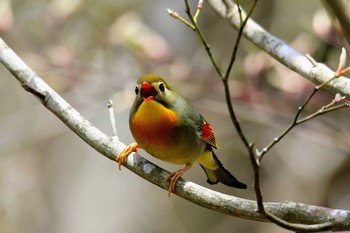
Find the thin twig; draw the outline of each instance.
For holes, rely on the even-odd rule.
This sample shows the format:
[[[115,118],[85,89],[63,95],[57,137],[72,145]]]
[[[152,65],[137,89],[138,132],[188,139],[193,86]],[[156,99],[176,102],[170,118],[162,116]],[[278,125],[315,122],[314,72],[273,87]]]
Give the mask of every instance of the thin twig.
[[[194,27],[194,31],[201,42],[204,46],[211,61],[215,69],[221,78],[223,75],[223,74],[217,62],[214,57],[210,48],[210,46],[206,40],[205,39],[196,21],[191,13],[190,5],[188,1],[189,0],[184,0],[186,8],[186,13],[188,16],[191,22]]]
[[[319,110],[312,114],[299,120],[300,115],[310,101],[319,90],[325,87],[330,83],[336,79],[337,79],[343,74],[349,71],[350,67],[345,67],[346,61],[346,52],[344,48],[342,48],[341,53],[339,57],[339,62],[337,70],[334,73],[333,77],[320,84],[315,86],[313,91],[304,102],[301,106],[299,106],[294,118],[290,125],[278,136],[273,139],[269,144],[260,151],[257,150],[257,159],[260,164],[264,155],[283,138],[296,126],[300,124],[304,123],[318,116],[350,106],[346,104],[334,106],[335,104],[346,98],[337,93],[335,98],[328,104],[324,106],[322,106]],[[307,57],[313,64],[317,65],[318,63],[310,56]],[[336,97],[339,95],[341,97]]]
[[[343,103],[345,104],[334,106],[335,107],[322,108],[318,111],[306,117],[299,120],[296,125],[298,125],[305,122],[310,120],[314,118],[325,114],[328,113],[338,110],[350,107],[350,104],[348,103]]]
[[[110,120],[112,131],[112,137],[116,137],[118,136],[117,131],[115,119],[114,112],[114,106],[112,100],[109,100],[107,104],[108,109],[109,113]]]
[[[239,17],[241,24],[242,26],[243,22],[243,19],[241,7],[240,0],[236,0],[236,5],[238,9]]]
[[[203,0],[199,0],[197,6],[197,10],[193,18],[195,23],[197,24],[197,20],[203,6]]]
[[[222,81],[224,86],[225,96],[226,101],[230,116],[231,120],[233,123],[237,132],[238,132],[240,138],[248,150],[249,154],[251,151],[253,154],[253,150],[251,150],[251,144],[243,132],[237,117],[235,113],[231,99],[231,96],[228,81],[229,76],[236,58],[236,56],[240,42],[241,39],[243,34],[243,31],[247,21],[251,15],[256,5],[257,1],[258,0],[255,0],[252,5],[250,9],[248,14],[245,19],[242,23],[239,29],[238,35],[236,39],[229,63],[225,73],[222,77]]]
[[[179,20],[187,26],[192,30],[195,30],[195,27],[185,19],[180,16],[177,12],[170,10],[172,9],[167,9],[167,13],[174,18]]]
[[[266,146],[260,151],[257,150],[257,158],[259,161],[260,164],[261,162],[261,161],[266,153],[273,147],[290,132],[297,124],[298,119],[301,113],[309,102],[319,89],[315,87],[313,91],[309,96],[304,102],[301,106],[299,106],[297,111],[293,119],[293,120],[287,128],[283,130],[283,131],[280,135],[276,137]]]
[[[241,140],[249,152],[250,152],[250,150],[251,144],[247,138],[244,133],[234,110],[231,98],[230,90],[229,85],[227,80],[223,80],[223,82],[225,97],[226,104],[228,108],[229,114],[232,122]]]
[[[300,113],[304,110],[306,106],[319,89],[315,87],[313,91],[306,100],[302,106],[298,107],[298,110],[289,126],[278,136],[274,138],[271,142],[260,151],[257,151],[257,156],[260,162],[268,151],[280,141],[295,127],[310,120],[322,115],[345,108],[349,108],[350,104],[346,103],[339,105],[334,106],[338,101],[333,100],[328,104],[324,106],[323,105],[320,109],[313,113],[301,119],[299,119]]]
[[[240,27],[238,33],[231,56],[228,67],[227,66],[226,72],[223,77],[223,80],[227,80],[229,78],[230,74],[231,71],[236,58],[236,56],[243,33],[244,28],[248,20],[253,12],[257,3],[257,0],[254,0],[246,17],[243,22],[241,21],[242,22]],[[240,7],[241,6],[238,6],[240,18],[242,18]]]

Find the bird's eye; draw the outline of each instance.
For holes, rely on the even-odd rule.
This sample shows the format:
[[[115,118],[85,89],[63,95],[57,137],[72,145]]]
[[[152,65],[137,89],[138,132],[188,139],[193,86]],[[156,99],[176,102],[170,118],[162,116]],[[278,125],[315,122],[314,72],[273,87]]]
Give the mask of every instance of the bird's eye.
[[[159,85],[159,89],[162,93],[163,92],[165,91],[165,87],[164,83],[160,83]]]
[[[135,87],[135,94],[138,95],[139,91],[139,89],[137,85]]]

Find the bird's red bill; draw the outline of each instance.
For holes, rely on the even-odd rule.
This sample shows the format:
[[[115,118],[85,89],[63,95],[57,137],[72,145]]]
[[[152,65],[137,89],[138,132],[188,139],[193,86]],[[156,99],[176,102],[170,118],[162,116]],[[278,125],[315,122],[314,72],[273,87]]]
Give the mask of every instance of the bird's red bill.
[[[157,95],[157,93],[155,89],[153,88],[154,87],[147,82],[145,80],[142,84],[141,91],[141,96],[143,97],[144,101],[151,100]]]

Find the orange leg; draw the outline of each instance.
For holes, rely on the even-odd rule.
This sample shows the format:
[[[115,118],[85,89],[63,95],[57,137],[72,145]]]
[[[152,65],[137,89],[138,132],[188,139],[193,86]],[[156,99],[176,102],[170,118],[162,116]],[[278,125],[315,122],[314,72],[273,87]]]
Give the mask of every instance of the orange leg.
[[[193,165],[191,163],[187,163],[185,167],[177,171],[172,173],[165,178],[164,182],[168,181],[170,178],[170,184],[168,192],[168,196],[170,197],[170,194],[174,191],[177,180],[188,170],[192,168]]]
[[[121,167],[124,163],[129,154],[133,153],[131,152],[136,152],[137,154],[137,148],[139,148],[138,144],[136,143],[132,143],[124,149],[116,158],[116,159],[118,162],[118,167],[120,171],[121,169]]]

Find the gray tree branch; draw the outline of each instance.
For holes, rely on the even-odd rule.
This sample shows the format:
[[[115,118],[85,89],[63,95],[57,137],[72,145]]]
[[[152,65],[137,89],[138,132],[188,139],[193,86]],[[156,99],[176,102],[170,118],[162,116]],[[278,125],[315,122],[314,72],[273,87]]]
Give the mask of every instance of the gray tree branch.
[[[120,141],[116,135],[110,137],[105,134],[95,127],[70,105],[49,86],[17,56],[0,37],[0,61],[13,75],[20,83],[23,88],[39,99],[44,106],[54,114],[75,133],[93,148],[100,153],[111,160],[115,161],[116,155],[124,149],[125,145]],[[221,213],[237,217],[258,221],[268,221],[265,217],[257,212],[257,206],[255,201],[249,200],[228,195],[211,190],[181,178],[176,185],[175,194],[198,205]],[[337,209],[333,209],[293,202],[277,203],[266,202],[264,205],[267,210],[277,216],[290,222],[305,224],[310,224],[330,222],[331,226],[330,229],[334,231],[341,231],[350,230],[350,211]],[[143,158],[136,153],[132,153],[126,161],[125,166],[131,171],[152,183],[168,191],[168,184],[163,182],[164,178],[170,173]]]
[[[307,57],[290,47],[283,41],[268,32],[253,20],[249,19],[244,29],[243,33],[244,37],[278,61],[284,65],[317,85],[325,82],[333,77],[335,72],[323,64],[319,63],[316,65],[311,62]],[[208,0],[208,2],[215,11],[223,18],[229,21],[232,26],[237,30],[239,30],[241,24],[237,6],[230,1],[216,0]],[[350,79],[344,77],[340,77],[330,83],[324,88],[334,93],[338,93],[350,100]],[[243,18],[247,15],[242,11]]]

